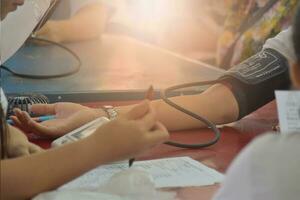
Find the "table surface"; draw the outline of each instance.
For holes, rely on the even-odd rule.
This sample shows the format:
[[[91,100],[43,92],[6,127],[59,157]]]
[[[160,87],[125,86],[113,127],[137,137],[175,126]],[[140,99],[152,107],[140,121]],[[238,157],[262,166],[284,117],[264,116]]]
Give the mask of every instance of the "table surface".
[[[39,92],[50,95],[55,94],[52,100],[67,101],[90,102],[85,104],[92,107],[98,107],[103,104],[122,105],[131,104],[131,101],[123,101],[126,99],[138,99],[136,95],[131,98],[125,96],[135,93],[131,91],[141,91],[141,98],[146,88],[153,83],[156,88],[162,88],[170,86],[174,84],[212,79],[216,79],[224,73],[224,71],[212,68],[204,64],[178,56],[167,51],[129,39],[110,37],[103,37],[103,39],[96,42],[90,42],[69,45],[70,48],[80,55],[83,63],[82,69],[79,73],[69,77],[63,78],[44,80],[37,80],[18,78],[4,72],[1,77],[4,89],[10,94],[32,92]],[[271,103],[258,111],[235,123],[223,126],[221,130],[222,135],[220,141],[212,147],[198,150],[192,150],[180,149],[165,145],[161,145],[140,156],[137,160],[144,160],[168,157],[188,156],[218,170],[220,172],[224,173],[238,152],[256,136],[266,131],[271,130],[273,126],[277,124],[275,104]],[[207,187],[199,187],[175,188],[179,198],[184,200],[203,199],[210,199],[219,186],[211,186]],[[196,130],[180,131],[171,133],[171,139],[182,142],[188,143],[205,141],[214,135],[207,129],[198,129]],[[51,141],[31,139],[31,141],[45,148],[49,148]],[[94,93],[98,93],[98,95],[88,98],[87,95]],[[104,98],[105,94],[110,97]]]
[[[200,62],[183,57],[166,50],[161,49],[157,47],[145,44],[136,40],[124,37],[110,36],[103,36],[101,40],[96,40],[66,45],[80,57],[82,64],[80,71],[72,76],[42,80],[29,79],[16,77],[5,71],[2,71],[2,81],[4,90],[9,94],[24,93],[41,93],[50,96],[52,101],[64,101],[83,102],[110,100],[128,100],[139,99],[147,88],[152,85],[157,89],[165,88],[177,84],[205,80],[214,80],[224,73],[224,70],[217,69]],[[10,59],[7,65],[17,71],[29,71],[43,73],[62,70],[62,64],[69,63],[69,56],[62,56],[63,52],[52,46],[35,46],[27,45],[20,55]]]
[[[222,173],[225,173],[230,164],[238,153],[254,138],[258,135],[262,134],[267,131],[271,131],[274,126],[278,124],[277,113],[275,102],[272,102],[252,114],[233,124],[224,125],[221,129],[221,138],[219,142],[213,146],[208,148],[196,150],[179,149],[179,148],[168,146],[163,144],[151,150],[137,158],[137,160],[143,160],[156,159],[170,157],[188,156],[207,165],[208,166],[213,168]],[[203,199],[210,200],[219,187],[217,184],[212,186],[202,187],[193,187],[177,188],[172,191],[176,191],[178,197],[183,200],[196,200]],[[171,134],[171,140],[187,143],[200,142],[211,138],[213,135],[209,129],[197,129],[196,130],[192,130],[173,132]],[[51,140],[30,140],[44,148],[49,148]],[[93,107],[97,107],[108,102],[97,102],[95,103],[84,104]],[[117,105],[125,105],[133,103],[131,102],[110,102],[110,104]]]

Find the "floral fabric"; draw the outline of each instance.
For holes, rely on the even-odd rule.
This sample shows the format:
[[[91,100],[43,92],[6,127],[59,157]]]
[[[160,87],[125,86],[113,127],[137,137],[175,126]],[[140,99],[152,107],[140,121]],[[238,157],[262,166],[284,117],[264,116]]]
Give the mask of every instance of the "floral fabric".
[[[280,0],[270,9],[269,9],[259,21],[242,35],[236,44],[233,53],[232,58],[229,64],[231,66],[237,64],[253,55],[260,50],[267,39],[273,37],[278,34],[281,30],[285,29],[290,25],[294,15],[297,5],[298,0]],[[225,22],[224,27],[223,33],[219,39],[218,43],[217,60],[217,64],[220,65],[230,48],[235,41],[238,35],[238,31],[240,27],[244,21],[248,16],[252,16],[255,12],[264,6],[269,0],[227,0],[226,3],[229,13]]]

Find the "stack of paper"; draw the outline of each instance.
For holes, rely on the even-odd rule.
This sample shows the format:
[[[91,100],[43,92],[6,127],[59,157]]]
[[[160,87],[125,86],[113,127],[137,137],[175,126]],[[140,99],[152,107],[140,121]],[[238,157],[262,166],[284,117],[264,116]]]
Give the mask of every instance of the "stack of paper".
[[[153,177],[156,188],[177,187],[199,186],[203,186],[212,185],[216,183],[220,183],[223,179],[223,175],[215,170],[208,167],[204,165],[199,162],[188,157],[180,157],[178,158],[172,158],[155,160],[134,162],[134,166],[149,173]],[[101,166],[95,169],[90,171],[83,175],[59,188],[60,190],[67,189],[96,189],[105,184],[114,174],[126,169],[128,169],[128,162],[114,164]]]

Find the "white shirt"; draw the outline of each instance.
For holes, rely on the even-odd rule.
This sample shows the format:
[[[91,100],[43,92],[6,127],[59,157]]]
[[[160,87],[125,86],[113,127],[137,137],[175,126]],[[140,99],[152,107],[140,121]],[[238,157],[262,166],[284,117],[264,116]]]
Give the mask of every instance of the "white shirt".
[[[5,117],[6,113],[8,107],[8,103],[5,95],[3,90],[1,86],[0,87],[0,100],[1,106],[4,112],[4,115]],[[1,76],[1,72],[0,74]]]
[[[283,55],[291,62],[295,62],[297,61],[296,56],[294,49],[292,35],[292,29],[291,27],[281,32],[276,36],[273,38],[267,40],[263,48],[269,48],[273,49],[277,51]]]
[[[267,135],[260,137],[246,147],[234,161],[230,167],[221,188],[213,200],[300,200],[300,134],[284,135],[267,134]]]

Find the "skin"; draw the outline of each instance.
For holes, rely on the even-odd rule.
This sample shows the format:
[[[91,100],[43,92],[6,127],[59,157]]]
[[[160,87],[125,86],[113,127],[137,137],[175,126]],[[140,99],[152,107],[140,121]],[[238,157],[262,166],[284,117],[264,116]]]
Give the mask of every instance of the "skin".
[[[87,171],[100,165],[120,160],[131,158],[153,147],[166,141],[169,136],[167,131],[163,125],[157,121],[154,110],[148,101],[144,101],[126,114],[120,116],[116,119],[102,126],[98,129],[90,136],[77,142],[46,151],[33,154],[29,156],[18,157],[5,160],[1,160],[1,182],[6,184],[1,184],[1,199],[28,199],[40,193],[54,189]],[[16,131],[11,129],[10,131]]]
[[[88,5],[80,9],[74,16],[67,20],[60,20],[56,21],[52,20],[48,21],[40,30],[35,33],[37,37],[42,38],[56,42],[73,42],[85,40],[98,38],[104,30],[107,17],[107,10],[102,4],[98,3],[93,3],[95,4]],[[79,34],[73,34],[75,33],[81,33]]]
[[[22,182],[23,180],[27,180],[27,175],[30,176],[30,171],[33,171],[30,169],[35,168],[35,169],[45,169],[45,168],[53,173],[53,170],[56,172],[58,171],[57,174],[63,173],[63,169],[60,169],[60,165],[70,167],[70,168],[74,166],[70,166],[70,163],[68,161],[72,162],[72,161],[76,162],[79,156],[75,156],[75,158],[72,157],[72,155],[81,155],[82,151],[78,152],[78,148],[82,149],[83,148],[85,151],[83,154],[94,155],[95,150],[99,148],[102,149],[99,151],[101,156],[99,156],[99,152],[95,158],[93,157],[92,160],[84,160],[86,162],[86,165],[79,167],[79,169],[75,169],[72,174],[69,173],[64,176],[54,180],[52,180],[52,176],[50,180],[49,177],[41,180],[48,180],[46,181],[47,183],[42,184],[45,187],[49,189],[53,186],[47,182],[61,180],[62,182],[56,183],[54,187],[62,183],[63,181],[68,180],[70,177],[76,176],[84,171],[81,171],[94,166],[95,163],[93,163],[94,158],[96,162],[102,163],[110,162],[118,159],[116,159],[122,157],[123,154],[119,154],[119,152],[115,152],[113,154],[111,154],[111,150],[108,150],[111,145],[107,146],[107,144],[119,144],[113,140],[118,137],[119,141],[122,141],[122,138],[120,138],[120,135],[114,137],[115,131],[112,131],[116,125],[111,125],[111,127],[108,129],[113,132],[109,134],[112,134],[113,136],[107,138],[104,140],[104,143],[102,138],[100,139],[99,138],[101,134],[95,134],[89,138],[76,143],[66,146],[65,150],[63,151],[63,149],[51,150],[48,155],[52,155],[47,158],[47,162],[41,158],[42,156],[37,156],[37,155],[43,155],[43,154],[37,154],[35,157],[31,157],[35,159],[36,163],[56,163],[55,171],[54,169],[48,169],[49,166],[41,166],[44,168],[38,168],[36,166],[33,166],[30,164],[29,160],[27,160],[29,163],[23,163],[22,166],[25,166],[26,173],[18,172],[16,177],[21,177],[20,180],[18,178],[17,183],[20,181],[20,186],[27,183]],[[295,88],[300,89],[300,63],[294,64],[292,65],[290,73],[291,72],[291,77]],[[8,171],[6,171],[7,174],[16,174],[16,171],[20,170],[16,166],[19,166],[18,163],[13,163],[17,161],[15,159],[14,162],[11,162],[11,165],[3,165],[3,160],[1,164],[1,168]],[[29,194],[27,192],[32,191],[33,188],[37,187],[38,189],[34,191],[43,191],[46,190],[45,188],[41,188],[41,184],[34,185],[34,187],[27,188],[16,188],[22,191],[24,193],[27,193],[29,196],[34,193],[32,192]],[[217,91],[223,91],[223,92],[227,90],[225,86],[220,85],[210,88],[209,93],[213,93]],[[66,161],[57,160],[57,157],[55,156],[59,155],[68,158]],[[181,101],[182,103],[187,103],[188,100],[184,99],[175,99],[176,101]],[[8,180],[10,179],[8,177],[4,176],[4,179],[1,180],[10,183]],[[46,107],[40,105],[36,108],[39,108],[42,113],[42,108],[45,109]],[[93,141],[99,141],[95,147],[93,146]],[[125,148],[129,150],[132,148],[129,143],[126,143],[129,146]],[[40,177],[43,177],[44,171],[37,175]],[[237,113],[232,116],[234,120],[235,117],[237,117]],[[9,186],[6,185],[6,190],[10,190]],[[133,140],[136,135],[132,135],[133,137],[129,140]],[[230,94],[228,100],[231,100],[232,98]],[[129,151],[128,155],[134,152],[134,151]],[[142,144],[138,139],[139,143],[134,142],[136,144]],[[83,146],[92,147],[90,148],[84,148]],[[83,161],[80,159],[79,163],[83,163]],[[178,120],[177,123],[181,123],[181,120]],[[210,102],[208,97],[207,102]],[[106,157],[107,153],[110,156]],[[10,184],[14,184],[14,187],[16,182]],[[156,102],[159,105],[159,101]],[[232,102],[234,105],[236,102]],[[189,119],[183,119],[189,121]],[[24,167],[22,167],[22,170],[24,170]],[[194,123],[191,121],[189,123]],[[209,112],[209,110],[205,112]],[[49,129],[47,127],[44,128]],[[96,159],[100,159],[100,161]],[[19,160],[20,163],[22,161]],[[127,107],[127,110],[129,107]],[[43,157],[45,159],[46,157]],[[23,160],[23,162],[26,162]],[[46,186],[43,184],[46,184]],[[224,120],[224,119],[219,119]],[[14,166],[15,168],[12,167]]]
[[[296,63],[298,64],[293,64],[291,68],[291,77],[295,88],[300,89],[300,63]],[[219,85],[217,85],[209,89],[207,96],[208,95],[216,95],[215,92],[222,94],[221,91],[223,91],[224,92],[228,90],[229,91],[225,86]],[[184,99],[179,98],[175,98],[175,101],[178,101],[184,104],[184,103],[188,103],[189,100],[193,101],[191,100],[193,99],[188,99],[182,98]],[[175,122],[181,124],[181,121],[184,120],[193,125],[193,120],[188,119],[183,117],[182,120],[180,120],[176,121],[178,122]],[[42,105],[40,105],[36,107],[33,109],[39,108],[42,113],[42,108],[47,108]],[[225,101],[229,101],[233,99],[232,95],[233,94],[229,95],[231,93],[227,94],[229,98]],[[232,118],[231,120],[235,119],[237,116],[237,112],[235,113],[232,112]],[[159,102],[161,101],[157,101],[152,103],[154,106],[155,104],[159,105],[160,104]],[[209,99],[213,97],[209,96],[211,97],[206,99],[208,103],[210,103]],[[235,108],[235,106],[234,106],[236,103],[237,102],[233,101],[233,108]],[[219,120],[221,121],[225,119],[225,118],[220,117]],[[112,159],[119,156],[112,155]],[[182,125],[176,125],[176,127],[181,126],[187,126],[182,124]],[[174,125],[171,125],[171,121],[168,122],[170,122],[169,126],[174,127]],[[49,128],[45,126],[46,127],[40,126],[42,127],[48,130]],[[203,98],[205,99],[206,94],[204,97],[200,97],[200,99]],[[106,142],[107,145],[107,141],[103,143],[104,147]],[[115,142],[113,142],[113,141],[109,141],[110,144]],[[210,113],[210,111],[208,110],[204,112],[206,112]],[[164,109],[170,109],[170,108],[165,107]],[[30,122],[30,119],[26,119],[29,120],[26,122]],[[129,109],[129,107],[126,107],[126,109]],[[172,111],[170,110],[170,112],[174,112],[176,111]],[[169,116],[173,116],[171,113]],[[103,146],[101,145],[97,145],[101,147]],[[50,105],[46,106],[49,108]],[[101,151],[101,152],[106,150],[105,149]],[[229,102],[227,103],[230,103],[226,105],[228,105],[231,103]],[[101,115],[101,113],[99,113],[97,114]],[[199,126],[195,124],[194,124],[195,126]],[[221,111],[224,112],[228,112],[226,111]],[[102,156],[105,158],[105,155]],[[55,162],[59,162],[57,161],[52,161]],[[208,106],[210,105],[206,105],[206,107]],[[216,109],[218,108],[214,108],[212,109]],[[238,109],[236,108],[237,110],[235,111],[238,111]],[[73,151],[77,152],[73,149]],[[94,149],[91,151],[95,151]],[[89,154],[92,152],[88,152]],[[66,162],[65,165],[67,165],[68,166]],[[226,92],[225,94],[222,95],[226,95]],[[101,140],[98,141],[102,141],[102,138]],[[89,145],[86,146],[90,146],[90,143]],[[200,103],[196,104],[199,105],[199,104]],[[71,105],[70,105],[71,107],[73,106]],[[100,111],[98,110],[97,110],[98,112]],[[226,114],[223,115],[226,116]],[[130,147],[127,148],[130,149]],[[96,157],[99,158],[99,157],[100,156]],[[59,104],[62,105],[64,104]],[[97,113],[96,111],[94,112]],[[159,111],[162,112],[164,111]],[[71,149],[70,152],[72,151]]]
[[[44,136],[54,137],[55,138],[61,136],[70,131],[100,116],[106,116],[106,113],[99,109],[93,109],[76,104],[70,103],[58,103],[47,105],[48,104],[32,105],[31,112],[40,115],[56,115],[56,119],[43,122],[44,123],[37,123],[30,118],[26,112],[22,112],[19,110],[15,110],[16,116],[10,117],[18,127],[26,132],[29,132]],[[216,124],[223,124],[232,122],[237,120],[239,111],[237,102],[231,91],[225,86],[221,84],[218,84],[213,86],[202,94],[190,96],[181,96],[172,98],[172,100],[178,104],[199,114],[205,116]],[[166,126],[168,130],[173,131],[204,127],[205,126],[198,121],[188,116],[168,105],[161,100],[151,101],[151,104],[157,112],[158,121],[162,122]],[[134,105],[124,106],[116,108],[119,114],[127,113]],[[219,99],[222,99],[222,103],[219,103]]]
[[[6,17],[8,13],[16,10],[18,6],[20,6],[24,4],[24,0],[1,0],[1,20],[2,20]]]
[[[11,158],[14,157],[24,156],[43,151],[40,147],[34,144],[29,142],[25,134],[19,130],[14,127],[10,126],[9,125],[9,130],[10,134],[8,138],[7,151],[7,156]]]

